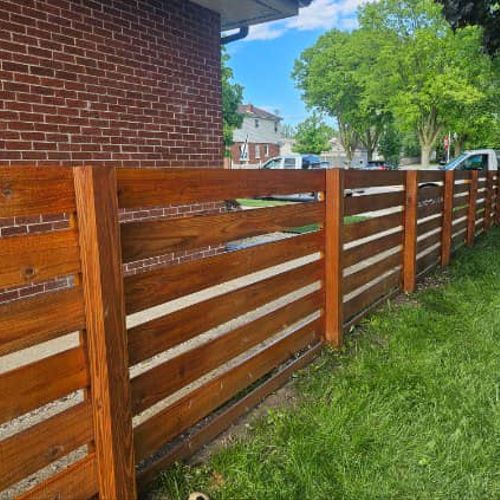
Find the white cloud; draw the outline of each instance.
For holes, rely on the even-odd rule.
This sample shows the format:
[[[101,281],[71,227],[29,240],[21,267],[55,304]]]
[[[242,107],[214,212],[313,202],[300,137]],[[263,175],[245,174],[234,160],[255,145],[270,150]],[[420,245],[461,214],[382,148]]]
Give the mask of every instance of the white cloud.
[[[256,40],[270,40],[278,38],[288,31],[293,30],[307,31],[321,29],[326,30],[336,28],[347,30],[353,29],[356,25],[355,15],[358,7],[366,3],[375,0],[314,0],[311,5],[300,10],[299,15],[293,18],[259,25],[251,27],[249,36],[245,39],[249,41]]]

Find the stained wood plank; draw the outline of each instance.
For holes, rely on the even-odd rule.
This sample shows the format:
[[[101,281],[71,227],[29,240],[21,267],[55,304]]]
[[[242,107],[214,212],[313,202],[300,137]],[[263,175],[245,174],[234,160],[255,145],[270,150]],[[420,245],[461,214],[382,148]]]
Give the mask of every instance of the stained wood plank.
[[[416,272],[417,220],[420,215],[420,211],[418,208],[418,185],[420,172],[416,171],[407,171],[405,181],[405,199],[403,249],[403,290],[407,293],[413,293],[416,283]]]
[[[404,196],[403,192],[389,192],[385,193],[348,197],[345,201],[345,215],[355,215],[363,213],[385,209],[402,205],[404,200]]]
[[[436,229],[442,226],[443,219],[442,215],[422,222],[419,221],[417,227],[417,235],[420,236],[426,233]]]
[[[124,500],[136,498],[135,468],[132,429],[131,402],[129,378],[122,266],[121,259],[116,174],[115,168],[101,167],[79,167],[74,169],[74,179],[82,264],[82,281],[85,300],[87,341],[91,387],[90,396],[92,401],[95,444],[98,468],[99,494],[104,498],[117,498]]]
[[[478,176],[478,171],[476,170],[471,172],[471,179],[469,195],[468,204],[468,214],[467,218],[468,222],[467,231],[467,236],[466,240],[468,246],[472,246],[474,242],[475,236],[475,230],[476,210],[477,198]]]
[[[344,222],[344,192],[345,174],[342,169],[326,170],[325,234],[325,288],[324,292],[325,296],[324,335],[325,341],[337,347],[342,344],[342,336],[343,314],[342,301],[343,293],[342,288],[343,282],[342,278],[344,253],[343,248]]]
[[[344,242],[349,243],[356,240],[371,236],[376,234],[402,225],[403,221],[403,211],[372,218],[359,222],[344,225]]]
[[[123,261],[127,262],[178,251],[205,247],[222,243],[305,225],[317,222],[323,222],[324,216],[324,204],[312,202],[269,208],[232,212],[216,215],[209,215],[122,224],[121,230]]]
[[[382,296],[386,294],[391,290],[399,286],[401,279],[401,270],[397,270],[378,283],[367,289],[344,304],[344,314],[346,318],[350,318],[375,302]]]
[[[466,206],[454,211],[453,212],[453,219],[454,221],[467,216],[468,212],[468,207]]]
[[[403,185],[404,181],[404,173],[399,171],[372,171],[348,169],[345,174],[345,189],[355,189],[362,188],[386,186]]]
[[[467,183],[463,183],[457,184],[455,182],[454,189],[454,196],[456,196],[463,193],[468,193],[470,188],[470,182],[465,182]]]
[[[98,494],[97,469],[95,455],[93,453],[84,459],[73,464],[48,480],[43,482],[25,493],[19,496],[17,500],[35,500],[46,499],[69,500],[87,500]]]
[[[467,219],[465,219],[461,221],[455,224],[454,223],[452,228],[453,234],[454,237],[457,233],[462,231],[467,228],[468,224]]]
[[[392,269],[402,265],[402,256],[400,252],[398,252],[369,266],[349,275],[344,278],[344,293],[348,294],[373,280]]]
[[[78,245],[78,237],[76,231],[68,230],[35,235],[9,237],[0,239],[0,260],[3,264],[0,268],[0,288],[4,288],[23,285],[47,280],[80,272],[80,261]]]
[[[350,267],[366,259],[374,256],[380,253],[393,248],[403,243],[403,233],[400,229],[399,231],[383,236],[379,238],[348,249],[344,251],[344,268]]]
[[[0,356],[50,340],[64,334],[83,329],[85,325],[82,290],[78,287],[70,289],[59,291],[0,305]]]
[[[138,414],[154,404],[181,389],[205,374],[221,366],[226,362],[264,341],[285,328],[294,324],[300,320],[317,311],[322,307],[322,295],[319,291],[304,297],[247,324],[171,359],[143,373],[132,380],[132,388],[133,414]]]
[[[136,455],[140,461],[159,449],[170,440],[184,431],[250,385],[295,354],[318,340],[322,323],[317,320],[281,339],[270,344],[263,349],[253,354],[245,361],[206,383],[199,388],[184,396],[169,407],[139,425],[135,429],[135,437]]]
[[[70,212],[75,210],[75,201],[71,168],[63,167],[0,167],[0,218]]]
[[[418,241],[417,244],[417,254],[439,242],[441,242],[441,230],[426,236]]]
[[[444,180],[444,173],[443,171],[435,170],[420,170],[419,173],[419,181],[420,183],[427,182],[439,182]]]
[[[7,421],[88,385],[89,380],[84,350],[79,347],[49,357],[36,362],[5,373],[0,376],[0,413],[0,423]]]
[[[280,274],[202,302],[185,308],[129,329],[128,334],[130,363],[135,364],[194,337],[212,328],[301,288],[309,285],[323,278],[323,261],[321,260]]]
[[[420,274],[425,271],[430,267],[438,264],[440,260],[441,249],[439,248],[434,250],[419,258],[417,262],[417,273]]]
[[[417,213],[417,218],[418,220],[432,216],[437,214],[442,213],[443,207],[443,202],[437,202],[428,204],[424,202],[418,204]]]
[[[442,201],[443,190],[443,186],[426,186],[422,187],[419,187],[418,194],[418,199],[419,203],[425,202],[430,200],[435,201],[433,200]]]
[[[322,171],[232,170],[210,169],[182,169],[120,168],[118,172],[118,192],[119,204],[121,208],[131,208],[227,200],[231,199],[280,194],[284,195],[289,194],[324,191],[324,177]]]
[[[196,429],[183,439],[181,443],[174,447],[165,455],[156,460],[139,472],[138,483],[139,490],[145,492],[148,486],[155,479],[157,474],[175,462],[185,459],[191,456],[205,444],[211,441],[240,417],[256,406],[269,395],[285,384],[294,373],[310,364],[320,353],[322,344],[318,343],[297,358],[257,387],[220,413],[218,413],[200,429]]]
[[[39,470],[92,440],[92,417],[91,408],[88,403],[81,403],[61,413],[27,429],[0,442],[0,490],[2,490]]]
[[[246,249],[188,262],[173,266],[148,272],[136,274],[125,278],[125,295],[126,309],[129,314],[151,307],[248,274],[323,250],[324,244],[324,235],[322,231],[310,233]]]

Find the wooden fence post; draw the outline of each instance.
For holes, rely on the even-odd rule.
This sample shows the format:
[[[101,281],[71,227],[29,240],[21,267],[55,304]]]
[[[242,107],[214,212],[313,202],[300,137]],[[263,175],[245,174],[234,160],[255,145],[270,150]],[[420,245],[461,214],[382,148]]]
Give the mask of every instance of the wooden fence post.
[[[489,231],[491,227],[492,206],[493,188],[493,172],[488,171],[486,174],[486,181],[485,202],[483,226],[485,231]]]
[[[343,265],[342,261],[343,247],[344,191],[344,169],[330,169],[325,171],[325,246],[325,341],[335,346],[342,346],[343,328],[343,295],[342,291],[343,273]]]
[[[406,293],[411,293],[415,290],[416,282],[416,260],[417,238],[418,202],[418,170],[407,170],[405,178],[405,194],[404,217],[404,232],[403,255],[403,291]]]
[[[99,496],[108,500],[124,500],[136,498],[135,469],[126,329],[118,211],[116,173],[115,168],[86,166],[74,168],[74,177],[82,266],[82,279],[86,308],[87,337],[91,384],[90,392],[93,408],[95,445],[98,466]]]
[[[469,191],[468,207],[467,224],[467,229],[466,244],[471,247],[474,243],[475,233],[476,211],[477,200],[478,184],[478,176],[479,172],[476,170],[471,171],[471,175]]]
[[[454,185],[455,178],[453,170],[447,170],[444,175],[443,209],[441,252],[441,263],[442,267],[448,266],[450,261],[452,241],[453,206]]]

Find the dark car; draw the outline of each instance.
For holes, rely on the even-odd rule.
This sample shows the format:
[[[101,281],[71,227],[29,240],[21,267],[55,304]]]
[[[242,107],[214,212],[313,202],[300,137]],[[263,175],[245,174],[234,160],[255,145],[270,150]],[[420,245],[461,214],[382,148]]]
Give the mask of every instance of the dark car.
[[[390,170],[391,168],[385,161],[379,160],[372,160],[367,162],[367,165],[363,168],[367,169],[374,170]]]

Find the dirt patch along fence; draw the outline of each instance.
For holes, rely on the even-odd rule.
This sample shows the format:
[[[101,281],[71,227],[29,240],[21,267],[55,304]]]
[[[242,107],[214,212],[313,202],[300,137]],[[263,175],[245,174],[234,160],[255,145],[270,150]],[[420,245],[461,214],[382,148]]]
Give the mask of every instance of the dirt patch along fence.
[[[47,233],[0,237],[0,289],[66,278],[68,287],[0,304],[0,496],[28,498],[133,498],[163,469],[205,444],[313,359],[325,341],[339,347],[343,335],[377,305],[399,291],[413,292],[417,279],[437,265],[447,265],[454,251],[463,244],[473,245],[475,237],[500,221],[499,175],[474,172],[244,171],[189,169],[115,169],[103,167],[56,168],[0,167],[0,218],[27,217],[40,214],[69,214],[67,227]],[[119,211],[124,210],[299,193],[307,194],[293,204],[249,210],[119,224]],[[125,265],[184,250],[193,260],[124,276]],[[196,258],[196,250],[250,238],[252,243],[213,256]],[[272,239],[258,239],[269,232],[277,235]]]

